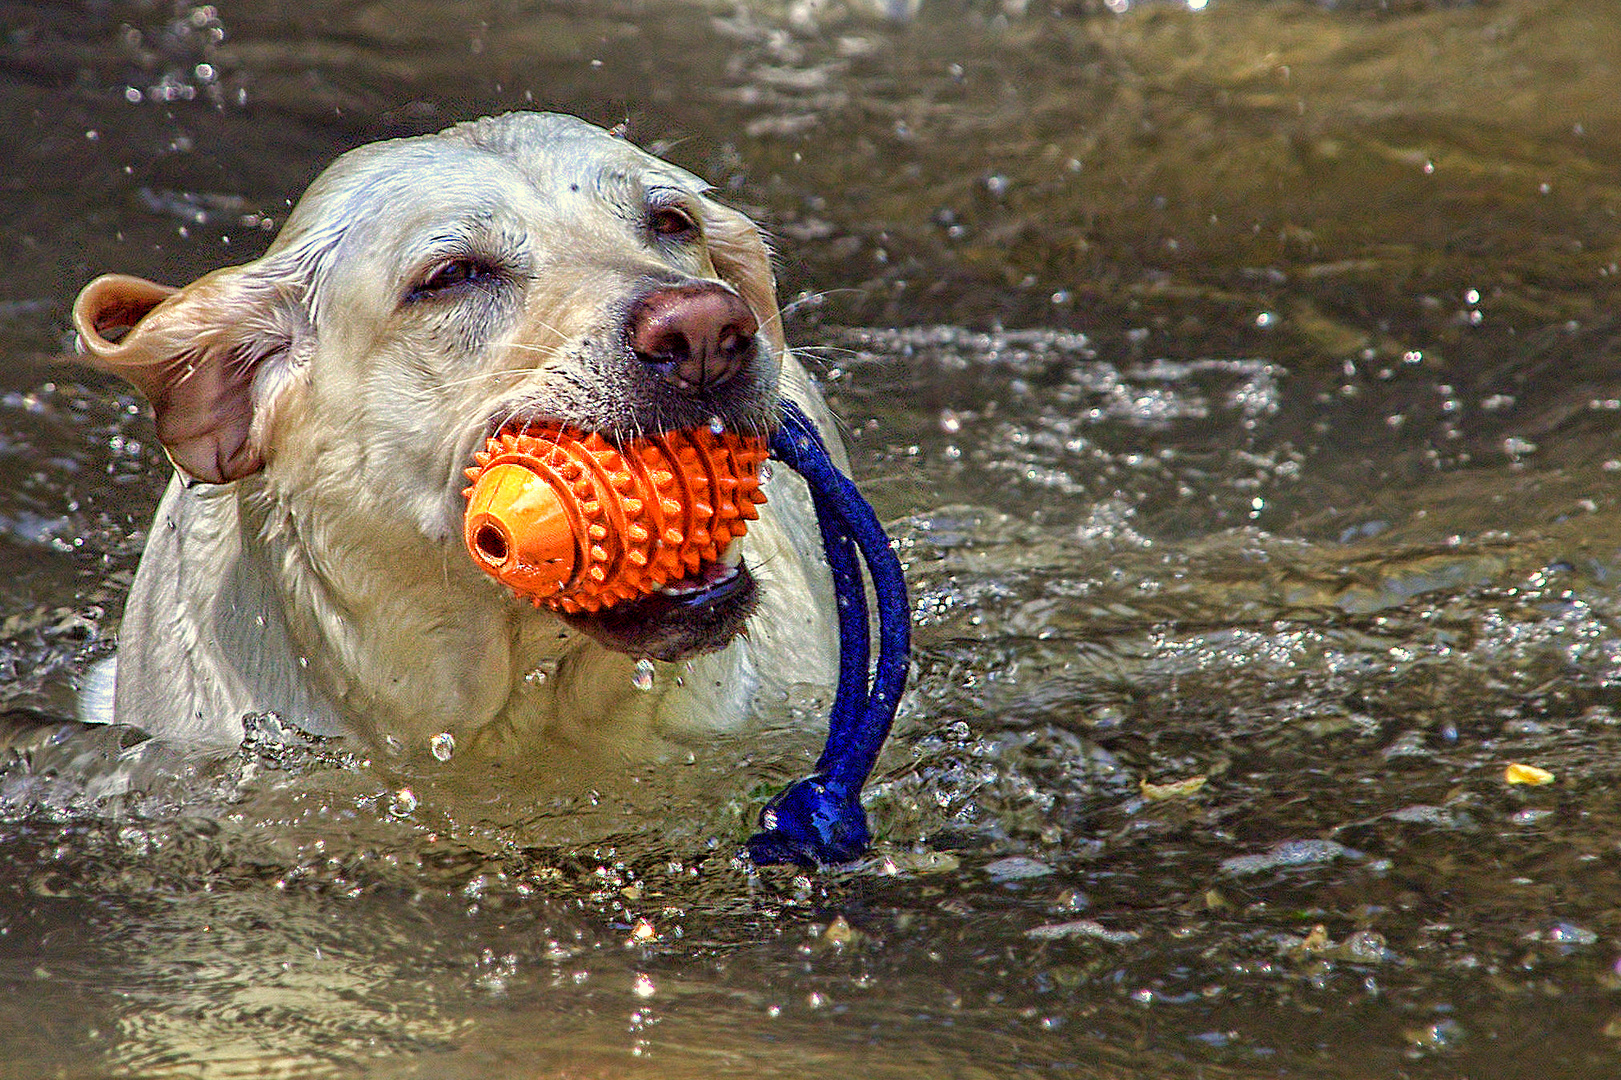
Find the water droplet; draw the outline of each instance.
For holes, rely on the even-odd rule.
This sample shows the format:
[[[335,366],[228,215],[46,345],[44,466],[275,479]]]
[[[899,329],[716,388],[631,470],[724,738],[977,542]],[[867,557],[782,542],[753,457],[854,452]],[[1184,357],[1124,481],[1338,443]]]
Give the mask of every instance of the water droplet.
[[[638,998],[647,999],[653,997],[656,993],[656,985],[651,976],[643,973],[636,973],[633,984],[633,992]]]
[[[452,757],[455,750],[455,739],[453,734],[449,732],[442,732],[430,738],[430,750],[435,759],[441,762],[448,762]]]
[[[637,690],[648,691],[652,689],[655,681],[655,670],[653,662],[648,659],[644,658],[637,661],[634,674],[632,678],[632,684]]]

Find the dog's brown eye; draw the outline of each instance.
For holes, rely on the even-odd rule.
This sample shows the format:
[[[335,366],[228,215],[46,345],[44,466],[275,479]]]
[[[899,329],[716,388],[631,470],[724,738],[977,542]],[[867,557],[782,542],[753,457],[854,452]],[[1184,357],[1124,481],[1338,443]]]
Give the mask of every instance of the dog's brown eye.
[[[423,283],[424,288],[432,290],[441,289],[462,283],[472,278],[476,272],[473,264],[465,260],[458,260],[446,264],[435,270]]]
[[[676,238],[687,238],[697,233],[697,224],[687,212],[679,207],[668,206],[653,209],[650,214],[649,223],[653,232],[659,235]]]
[[[495,267],[477,260],[464,258],[448,260],[433,267],[411,291],[407,299],[419,299],[462,286],[479,284],[499,276],[499,272]]]

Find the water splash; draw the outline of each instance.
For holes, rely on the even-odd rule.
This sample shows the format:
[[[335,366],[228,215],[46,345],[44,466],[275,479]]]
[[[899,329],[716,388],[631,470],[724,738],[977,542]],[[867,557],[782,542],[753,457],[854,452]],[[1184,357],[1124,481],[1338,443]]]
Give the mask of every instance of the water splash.
[[[655,667],[651,660],[644,658],[637,661],[632,679],[632,687],[643,692],[652,690],[655,682]]]
[[[455,736],[450,732],[446,731],[434,735],[430,740],[430,750],[434,758],[441,762],[448,762],[455,753]]]

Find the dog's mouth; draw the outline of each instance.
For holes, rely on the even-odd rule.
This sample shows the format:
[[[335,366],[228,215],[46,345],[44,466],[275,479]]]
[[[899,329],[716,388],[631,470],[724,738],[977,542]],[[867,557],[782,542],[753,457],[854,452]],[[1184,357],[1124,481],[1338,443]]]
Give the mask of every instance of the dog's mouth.
[[[758,583],[741,559],[739,542],[734,540],[718,560],[702,562],[694,573],[663,585],[643,598],[623,601],[593,613],[567,614],[560,616],[571,626],[592,637],[604,646],[633,656],[671,662],[724,648],[740,633],[758,601]]]
[[[725,455],[707,458],[689,435],[658,446],[635,451],[598,437],[590,447],[573,436],[543,434],[554,422],[509,417],[491,425],[485,442],[493,448],[498,438],[534,436],[544,443],[520,453],[548,455],[534,462],[550,480],[568,485],[561,501],[569,526],[558,536],[573,536],[554,551],[528,548],[534,532],[512,530],[512,523],[523,519],[516,513],[500,516],[501,528],[487,523],[468,534],[469,549],[487,572],[532,599],[549,595],[530,591],[534,584],[511,575],[508,567],[549,565],[571,553],[594,552],[592,563],[573,562],[573,575],[589,574],[598,584],[604,603],[543,601],[566,623],[606,647],[635,657],[671,662],[722,649],[740,634],[758,602],[759,586],[742,559],[743,532],[758,496],[742,497],[759,489],[739,477]],[[671,548],[648,548],[648,537],[673,524],[666,542],[694,563],[684,576],[666,580],[666,570],[630,596],[636,570],[648,568],[652,559],[672,558]],[[685,536],[708,536],[711,529],[734,534],[717,552],[714,541],[699,541],[697,549],[682,544]],[[666,494],[657,519],[646,508],[655,491]],[[673,474],[687,479],[667,488]],[[483,474],[467,470],[477,486]],[[564,588],[573,588],[578,578],[570,577]],[[638,487],[638,477],[653,488]]]

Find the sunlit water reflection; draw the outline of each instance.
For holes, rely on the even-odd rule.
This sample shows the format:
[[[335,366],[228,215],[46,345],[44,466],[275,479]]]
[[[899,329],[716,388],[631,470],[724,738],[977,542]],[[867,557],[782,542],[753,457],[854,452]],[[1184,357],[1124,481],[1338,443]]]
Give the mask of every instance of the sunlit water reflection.
[[[11,756],[0,780],[0,971],[13,993],[0,1025],[0,1076],[570,1076],[1611,1077],[1621,1037],[1616,779],[1621,769],[1617,379],[1610,301],[1615,219],[1613,65],[1602,4],[1270,4],[1234,2],[1195,13],[1183,5],[922,5],[879,18],[855,4],[701,10],[674,2],[593,12],[483,5],[448,47],[435,5],[18,6],[0,90],[30,120],[2,132],[21,200],[8,236],[7,365],[0,382],[0,677]],[[257,722],[237,759],[198,767],[126,734],[71,725],[75,685],[112,647],[120,602],[167,467],[134,397],[52,359],[73,289],[102,268],[180,279],[262,248],[302,183],[342,147],[532,100],[605,119],[647,107],[656,140],[778,228],[797,339],[846,423],[855,471],[895,535],[914,597],[915,678],[869,796],[880,842],[867,862],[830,874],[755,873],[735,858],[762,800],[816,753],[817,699],[760,701],[760,731],[626,777],[523,762],[494,777],[446,744],[369,756]],[[1546,769],[1548,783],[1509,783],[1510,763]]]

